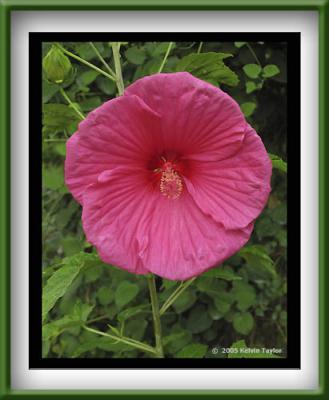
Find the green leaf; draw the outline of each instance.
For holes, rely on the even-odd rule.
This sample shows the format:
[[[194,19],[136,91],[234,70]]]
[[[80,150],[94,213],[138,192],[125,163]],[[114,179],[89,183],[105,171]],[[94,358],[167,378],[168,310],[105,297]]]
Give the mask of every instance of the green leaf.
[[[123,307],[134,299],[137,295],[139,291],[139,286],[128,281],[124,281],[122,282],[121,282],[117,289],[115,293],[115,302],[118,307],[121,308]]]
[[[88,283],[96,282],[101,276],[103,272],[103,267],[98,265],[93,268],[86,269],[85,273],[84,274],[85,282]]]
[[[185,71],[189,72],[198,78],[211,82],[211,83],[216,82],[219,84],[225,84],[229,86],[237,86],[239,80],[237,75],[228,67],[223,62],[224,59],[232,56],[231,54],[221,53],[210,52],[199,54],[193,53],[186,56],[181,59],[176,66],[176,71]]]
[[[256,294],[255,290],[252,286],[247,283],[243,281],[235,281],[234,280],[232,290],[231,288],[231,293],[234,297],[237,303],[237,306],[239,310],[244,311],[248,309],[250,307],[255,304],[256,298]]]
[[[88,61],[98,58],[95,52],[89,43],[81,43],[74,46],[75,48],[75,52],[77,52],[80,57]],[[104,46],[103,43],[99,42],[93,42],[94,46],[98,49],[98,51],[102,54],[104,50]]]
[[[83,250],[82,243],[76,236],[67,236],[61,241],[63,248],[64,252],[66,256],[71,256]],[[69,220],[67,219],[66,218],[65,225],[66,225]]]
[[[99,74],[100,73],[94,70],[89,70],[87,71],[82,73],[77,77],[76,81],[78,84],[78,85],[83,87],[88,86],[93,82],[95,81]]]
[[[101,305],[105,306],[109,304],[113,301],[114,297],[114,293],[109,287],[103,286],[97,290],[97,297]]]
[[[48,133],[49,132],[54,133],[58,132],[63,131],[68,128],[70,124],[79,121],[79,119],[75,111],[71,108],[64,104],[60,104],[53,103],[49,104],[43,104],[43,125]]]
[[[122,322],[136,315],[141,313],[150,311],[150,305],[146,304],[148,305],[140,305],[133,307],[131,307],[120,312],[117,316],[118,320],[121,322]]]
[[[208,346],[203,344],[190,344],[178,352],[175,356],[175,358],[203,358],[207,352],[208,348]]]
[[[130,47],[130,48],[126,50],[125,55],[128,61],[132,63],[133,64],[139,65],[143,64],[146,58],[145,51],[136,47]]]
[[[104,93],[107,95],[114,95],[116,91],[116,86],[115,82],[111,80],[106,77],[102,76],[98,76],[96,80],[97,87]]]
[[[82,268],[86,266],[91,264],[91,262],[95,262],[95,255],[90,254],[86,253],[80,253],[74,256],[65,258],[62,265],[57,269],[47,281],[44,288],[42,294],[42,320],[44,320],[49,311],[52,309],[55,304],[66,292],[70,287],[75,278],[77,277]]]
[[[253,245],[251,246],[247,246],[240,250],[239,255],[246,260],[247,264],[255,269],[262,269],[273,278],[275,278],[277,274],[275,269],[273,260],[269,256],[266,251],[264,247],[260,245]]]
[[[44,187],[53,190],[57,190],[61,188],[64,188],[64,175],[63,166],[52,166],[54,167],[50,167],[43,169],[42,177]]]
[[[211,326],[213,322],[211,318],[209,316],[207,312],[207,310],[204,306],[198,305],[192,309],[189,315],[186,326],[189,331],[194,334],[203,332],[207,330]]]
[[[88,304],[84,304],[78,299],[73,308],[73,311],[69,315],[65,315],[64,317],[46,324],[42,328],[42,336],[43,340],[48,340],[54,338],[60,334],[66,329],[74,328],[75,327],[79,327],[85,323],[94,306]],[[77,334],[81,331],[78,329]]]
[[[257,91],[257,86],[255,82],[251,81],[247,81],[246,84],[246,93],[249,94],[255,91],[256,89]]]
[[[247,64],[243,66],[243,70],[245,73],[249,78],[256,79],[259,75],[262,69],[258,64]]]
[[[242,104],[241,105],[241,109],[246,118],[252,115],[256,108],[256,104],[252,102],[246,102]]]
[[[89,111],[93,110],[102,104],[102,101],[100,97],[98,96],[94,96],[87,99],[80,101],[80,108],[84,111]]]
[[[279,74],[280,72],[280,70],[277,65],[272,64],[268,64],[270,65],[267,65],[263,68],[262,75],[265,78],[270,78],[274,76]]]
[[[42,99],[43,103],[47,103],[59,90],[59,86],[55,84],[53,84],[45,80],[43,80],[42,83]]]
[[[173,308],[175,309],[176,313],[180,314],[180,313],[184,312],[193,306],[194,303],[196,302],[197,298],[194,291],[192,290],[187,289],[179,296],[173,304]]]
[[[254,320],[252,315],[248,312],[244,312],[246,313],[237,313],[233,318],[233,326],[236,331],[241,334],[246,335],[250,333],[253,328],[254,324]]]
[[[170,43],[171,42],[147,42],[144,46],[144,48],[148,55],[152,58],[163,57],[163,56],[166,52]],[[172,42],[171,51],[176,47],[174,42],[173,44]]]
[[[241,280],[242,278],[234,273],[234,272],[230,267],[226,266],[218,266],[220,267],[213,268],[209,270],[202,275],[203,277],[216,278],[222,279],[228,281]]]
[[[268,154],[272,162],[273,169],[274,168],[275,168],[285,173],[287,173],[287,163],[282,160],[279,156],[272,154],[268,153],[270,154]]]
[[[276,207],[277,208],[272,209],[271,216],[271,217],[273,220],[274,221],[281,225],[285,225],[287,222],[287,204],[285,203],[281,203],[281,204]]]
[[[234,42],[234,45],[238,48],[240,48],[246,44],[246,42]]]
[[[231,302],[227,300],[221,296],[219,296],[214,298],[214,304],[216,308],[220,313],[221,317],[222,316],[228,312],[230,310],[231,306]],[[213,319],[213,316],[212,317]]]
[[[148,322],[144,319],[138,318],[140,319],[132,319],[126,322],[125,327],[125,334],[129,337],[139,341],[142,341],[144,337],[145,331],[148,324]]]
[[[163,345],[165,349],[166,353],[175,354],[190,343],[192,339],[192,333],[189,331],[180,329],[178,332],[171,333],[170,335],[166,336],[163,337]]]
[[[65,157],[66,155],[66,146],[65,142],[63,143],[59,143],[54,145],[54,149],[57,153],[58,154],[61,156]]]

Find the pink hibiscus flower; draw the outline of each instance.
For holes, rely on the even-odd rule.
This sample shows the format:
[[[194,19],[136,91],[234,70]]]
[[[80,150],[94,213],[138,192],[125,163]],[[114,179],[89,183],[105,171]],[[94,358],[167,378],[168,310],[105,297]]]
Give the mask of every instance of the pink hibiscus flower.
[[[83,207],[82,221],[87,240],[96,247],[102,260],[137,274],[153,273],[170,280],[184,280],[198,275],[206,270],[219,264],[239,250],[248,240],[253,229],[254,222],[264,207],[269,195],[272,166],[261,139],[246,121],[237,103],[226,93],[214,86],[198,79],[187,73],[157,74],[140,79],[127,88],[123,96],[108,101],[92,112],[80,123],[78,131],[68,140],[65,173],[66,184],[75,198]]]

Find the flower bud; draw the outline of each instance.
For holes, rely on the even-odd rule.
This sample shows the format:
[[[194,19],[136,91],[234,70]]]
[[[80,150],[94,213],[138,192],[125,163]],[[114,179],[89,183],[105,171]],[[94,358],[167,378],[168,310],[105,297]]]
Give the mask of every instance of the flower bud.
[[[72,69],[71,63],[68,57],[63,53],[61,49],[56,46],[52,46],[48,53],[43,59],[42,63],[46,78],[49,81],[58,84],[63,82],[69,75]]]

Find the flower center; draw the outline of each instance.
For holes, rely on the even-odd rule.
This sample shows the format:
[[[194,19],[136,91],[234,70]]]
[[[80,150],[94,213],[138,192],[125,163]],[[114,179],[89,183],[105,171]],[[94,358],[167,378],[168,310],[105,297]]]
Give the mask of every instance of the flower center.
[[[178,199],[183,191],[183,182],[181,177],[175,168],[175,163],[167,160],[163,157],[161,157],[161,163],[160,167],[153,170],[155,173],[160,174],[160,191],[162,195],[170,199]]]

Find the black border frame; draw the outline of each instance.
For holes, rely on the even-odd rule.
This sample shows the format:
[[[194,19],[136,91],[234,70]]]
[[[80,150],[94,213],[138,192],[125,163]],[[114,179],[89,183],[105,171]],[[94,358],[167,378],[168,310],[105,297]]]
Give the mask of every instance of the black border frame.
[[[29,269],[29,312],[30,316],[29,331],[29,368],[105,368],[109,369],[128,368],[140,369],[145,368],[198,369],[213,368],[217,369],[248,368],[300,368],[300,33],[168,33],[65,33],[46,32],[42,33],[30,33],[29,42],[29,117],[29,178],[30,182],[29,195]],[[289,165],[287,177],[288,181],[288,259],[293,258],[293,264],[288,270],[288,316],[287,341],[288,356],[284,359],[222,359],[218,358],[192,359],[154,359],[150,358],[126,359],[42,358],[41,307],[42,281],[41,276],[42,261],[41,201],[42,172],[42,112],[41,95],[42,87],[41,48],[42,42],[65,41],[77,42],[92,41],[148,41],[155,41],[248,41],[287,42],[288,49],[287,72],[288,79],[287,88],[288,95],[287,108],[287,148]],[[41,269],[39,275],[35,273],[37,266]]]

